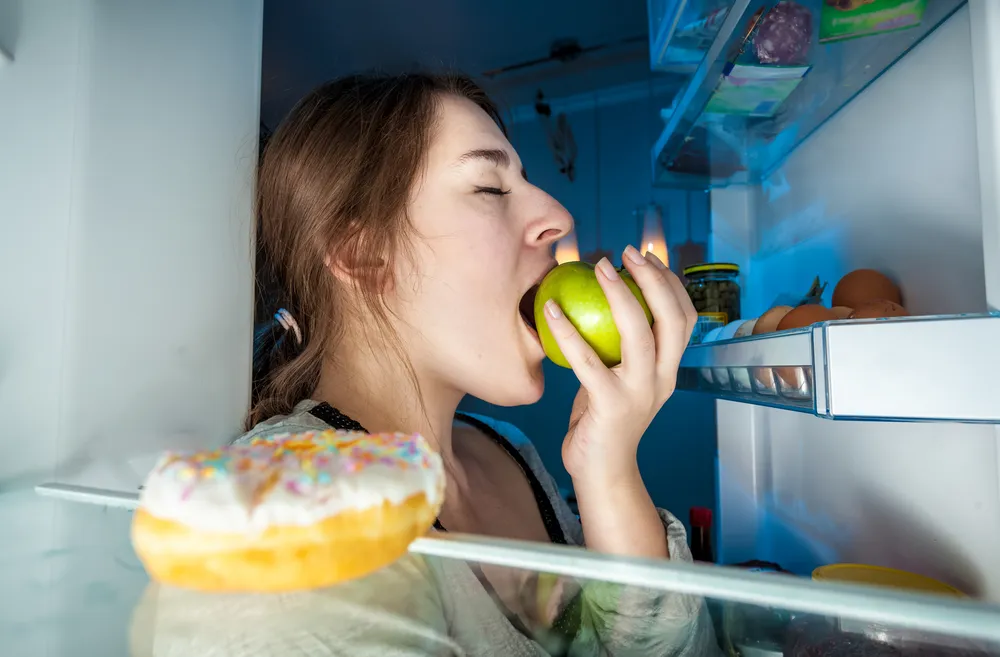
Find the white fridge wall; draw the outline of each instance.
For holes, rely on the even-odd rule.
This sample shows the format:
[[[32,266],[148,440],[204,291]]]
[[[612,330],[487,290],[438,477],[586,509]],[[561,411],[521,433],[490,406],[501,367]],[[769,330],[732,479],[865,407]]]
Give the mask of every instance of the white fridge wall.
[[[782,168],[763,183],[753,200],[756,232],[748,313],[764,312],[779,292],[805,293],[814,276],[830,281],[826,301],[840,275],[859,267],[876,267],[901,282],[905,304],[913,315],[985,311],[985,295],[976,126],[968,7],[964,8],[932,34],[796,150]]]
[[[128,459],[176,441],[218,444],[238,432],[249,394],[252,299],[251,196],[258,135],[262,0],[184,0],[166,3],[135,3],[122,0],[0,0],[0,45],[14,60],[0,68],[0,411],[4,457],[0,459],[0,626],[5,654],[57,655],[126,653],[123,629],[144,578],[128,547],[129,514],[38,499],[30,486],[57,477],[109,487],[138,478]],[[84,606],[93,612],[88,623],[67,624],[65,610]]]
[[[745,266],[746,316],[760,314],[781,293],[803,293],[815,275],[830,281],[826,301],[839,277],[856,267],[879,267],[901,281],[906,304],[913,314],[983,312],[987,308],[969,9],[965,8],[930,36],[797,149],[780,170],[758,188],[731,188],[713,192],[713,257],[736,259]],[[729,563],[751,558],[772,559],[801,573],[827,562],[853,561],[900,567],[938,577],[974,594],[1000,601],[1000,568],[995,560],[1000,539],[1000,499],[997,432],[993,426],[832,422],[797,413],[719,402],[721,552]]]

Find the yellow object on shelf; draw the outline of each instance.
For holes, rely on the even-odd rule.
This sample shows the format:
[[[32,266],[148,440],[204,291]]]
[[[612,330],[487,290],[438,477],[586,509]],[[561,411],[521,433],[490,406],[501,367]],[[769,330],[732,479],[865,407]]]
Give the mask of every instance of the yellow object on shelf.
[[[905,571],[885,567],[859,564],[832,564],[816,568],[811,575],[814,581],[829,581],[872,585],[918,592],[960,597],[967,597],[961,591],[949,585],[929,577]]]

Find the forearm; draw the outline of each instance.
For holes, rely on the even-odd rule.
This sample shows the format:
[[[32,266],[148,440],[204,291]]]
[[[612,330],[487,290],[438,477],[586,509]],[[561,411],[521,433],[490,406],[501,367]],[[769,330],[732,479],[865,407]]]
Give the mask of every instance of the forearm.
[[[616,555],[657,558],[668,558],[669,554],[665,528],[643,482],[637,466],[625,476],[603,481],[596,477],[573,479],[586,544],[590,549]]]

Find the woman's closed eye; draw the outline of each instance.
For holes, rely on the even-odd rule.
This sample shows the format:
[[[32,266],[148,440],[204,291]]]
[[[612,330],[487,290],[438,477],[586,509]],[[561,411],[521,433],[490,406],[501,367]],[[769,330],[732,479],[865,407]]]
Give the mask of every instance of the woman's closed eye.
[[[504,190],[498,187],[477,187],[475,192],[479,193],[498,196],[505,196],[511,193],[511,190]]]

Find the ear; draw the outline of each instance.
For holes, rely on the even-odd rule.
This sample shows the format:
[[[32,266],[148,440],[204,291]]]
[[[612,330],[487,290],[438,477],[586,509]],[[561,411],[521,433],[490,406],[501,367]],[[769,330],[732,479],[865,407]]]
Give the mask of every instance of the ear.
[[[356,258],[344,257],[337,257],[329,252],[324,258],[324,267],[341,283],[352,288],[360,285],[362,281],[369,281],[373,279],[384,281],[391,284],[392,278],[386,270],[386,259],[379,257],[370,257],[360,256]]]

